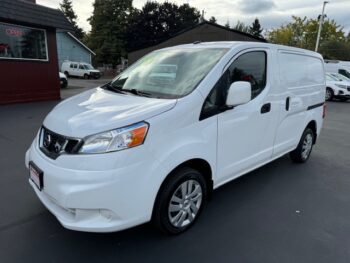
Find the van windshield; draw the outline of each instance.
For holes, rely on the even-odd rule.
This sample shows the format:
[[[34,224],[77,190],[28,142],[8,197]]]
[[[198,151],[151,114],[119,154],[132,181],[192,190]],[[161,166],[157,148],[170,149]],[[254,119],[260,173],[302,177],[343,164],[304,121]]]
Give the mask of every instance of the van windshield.
[[[84,64],[85,69],[89,70],[93,70],[94,68],[89,64]]]
[[[195,48],[185,49],[180,49],[162,50],[153,52],[140,59],[139,61],[115,78],[108,86],[123,91],[127,91],[134,90],[135,95],[142,94],[146,94],[150,97],[171,98],[178,98],[186,95],[193,91],[200,82],[223,56],[229,50],[222,48],[213,48],[207,49]]]

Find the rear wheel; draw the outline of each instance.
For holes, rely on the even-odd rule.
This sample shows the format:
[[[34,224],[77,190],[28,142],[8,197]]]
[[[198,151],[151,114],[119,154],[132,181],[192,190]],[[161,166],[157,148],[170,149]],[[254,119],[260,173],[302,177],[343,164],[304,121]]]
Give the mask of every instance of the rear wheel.
[[[327,87],[326,90],[325,100],[327,101],[331,101],[333,99],[334,93],[332,89]]]
[[[312,129],[308,128],[306,128],[296,149],[290,153],[290,156],[293,162],[298,163],[302,163],[306,162],[309,158],[310,157],[315,139],[315,135]]]
[[[196,170],[187,167],[183,167],[174,172],[161,188],[156,201],[153,214],[153,222],[160,230],[168,234],[177,234],[183,232],[193,225],[199,216],[206,202],[207,194],[207,188],[205,180],[201,174]]]

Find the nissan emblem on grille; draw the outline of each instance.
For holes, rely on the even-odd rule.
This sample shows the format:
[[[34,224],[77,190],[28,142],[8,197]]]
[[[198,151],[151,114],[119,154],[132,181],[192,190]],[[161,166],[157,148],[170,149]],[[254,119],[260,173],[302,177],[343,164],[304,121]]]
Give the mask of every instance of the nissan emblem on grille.
[[[47,149],[49,147],[52,141],[51,135],[48,133],[46,133],[43,144]]]
[[[41,141],[39,142],[41,151],[47,156],[51,158],[51,159],[55,159],[62,154],[72,154],[77,152],[75,151],[78,151],[79,144],[81,140],[77,138],[70,138],[63,135],[58,134],[49,130],[44,127],[43,126],[41,130],[42,134]]]
[[[54,146],[54,150],[56,153],[60,153],[62,147],[58,141],[57,140]]]

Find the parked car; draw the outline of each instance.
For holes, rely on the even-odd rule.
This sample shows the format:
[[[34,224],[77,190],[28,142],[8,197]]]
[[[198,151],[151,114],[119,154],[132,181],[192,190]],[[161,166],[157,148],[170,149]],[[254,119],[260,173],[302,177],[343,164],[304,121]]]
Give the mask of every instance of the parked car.
[[[337,73],[329,73],[330,75],[340,80],[341,81],[343,81],[350,85],[350,78],[348,78],[341,74]]]
[[[60,87],[62,88],[66,88],[68,85],[68,80],[65,74],[64,74],[60,72],[59,73],[60,83]]]
[[[347,101],[350,97],[350,84],[346,81],[341,80],[341,79],[334,76],[330,73],[326,73],[326,93],[325,98],[328,102],[329,101],[333,100],[334,98],[338,99],[342,101]]]
[[[197,220],[213,191],[228,182],[288,153],[294,162],[303,163],[309,159],[314,144],[321,131],[325,107],[325,74],[321,55],[310,51],[265,43],[249,42],[216,42],[183,45],[155,51],[145,56],[106,85],[85,92],[65,100],[54,108],[48,115],[25,157],[25,162],[30,172],[29,182],[44,205],[54,214],[64,227],[80,231],[103,232],[117,231],[152,221],[164,232],[174,234],[185,231]],[[169,81],[154,81],[155,77],[167,78]]]
[[[97,79],[101,77],[101,72],[93,67],[93,66],[87,63],[76,62],[68,61],[64,61],[61,66],[61,70],[67,77],[72,76],[78,77],[82,77],[86,79],[92,78]]]
[[[350,66],[349,62],[341,61],[326,61],[325,66],[325,68],[326,72],[331,73],[338,73],[348,78],[350,78]]]

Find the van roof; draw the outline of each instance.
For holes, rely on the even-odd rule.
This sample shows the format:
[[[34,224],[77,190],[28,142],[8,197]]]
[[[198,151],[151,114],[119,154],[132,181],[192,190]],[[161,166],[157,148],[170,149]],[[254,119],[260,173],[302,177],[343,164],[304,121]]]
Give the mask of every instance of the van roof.
[[[281,45],[274,44],[268,43],[257,42],[245,41],[220,41],[216,42],[196,42],[189,44],[184,44],[166,48],[163,49],[176,49],[180,47],[183,48],[226,48],[231,49],[239,47],[248,47],[246,48],[262,47],[269,48],[277,50],[282,50],[289,51],[322,58],[320,54],[313,51],[308,50],[304,49]]]

